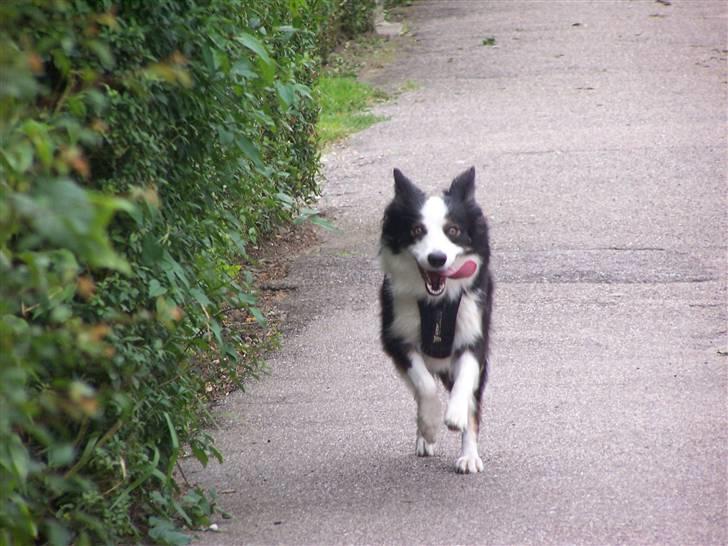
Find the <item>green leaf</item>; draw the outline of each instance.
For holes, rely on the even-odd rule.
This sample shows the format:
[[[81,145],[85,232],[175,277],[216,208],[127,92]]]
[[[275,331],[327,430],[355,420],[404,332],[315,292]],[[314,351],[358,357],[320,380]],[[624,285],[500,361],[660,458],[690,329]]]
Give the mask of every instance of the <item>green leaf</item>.
[[[57,521],[48,519],[45,523],[46,531],[48,538],[48,542],[50,546],[65,546],[71,543],[72,536],[68,529]]]
[[[190,293],[193,297],[202,307],[206,307],[211,305],[211,302],[205,293],[201,289],[197,288],[191,288]]]
[[[187,513],[183,507],[177,500],[173,498],[171,502],[175,510],[180,517],[184,521],[186,526],[191,527],[194,525],[190,517]]]
[[[34,195],[15,194],[13,202],[18,213],[32,224],[38,234],[60,248],[67,248],[71,250],[84,261],[95,267],[102,267],[130,273],[130,268],[128,262],[114,252],[106,232],[106,228],[115,212],[120,210],[131,211],[134,205],[124,199],[83,189],[70,179],[59,179],[40,184]]]
[[[57,468],[65,466],[72,462],[75,456],[75,450],[72,444],[64,443],[65,444],[52,445],[48,451],[48,463],[51,468]]]
[[[258,149],[249,138],[243,135],[239,135],[236,139],[236,144],[249,160],[250,160],[257,166],[261,168],[265,168],[262,158]]]
[[[164,412],[163,414],[167,424],[171,442],[172,449],[175,451],[179,450],[179,441],[173,424],[167,412]]]
[[[149,520],[150,528],[148,532],[149,537],[158,543],[167,546],[183,546],[191,543],[191,537],[179,531],[171,521],[152,516]]]
[[[174,259],[168,251],[163,250],[159,265],[161,269],[166,275],[171,284],[176,285],[175,279],[177,279],[184,285],[185,289],[190,287],[190,281],[184,269],[179,262]]]
[[[255,307],[250,307],[249,310],[250,312],[256,320],[261,326],[265,326],[267,324],[267,320],[259,308]]]
[[[142,240],[142,262],[146,265],[151,267],[157,265],[160,261],[163,255],[163,248],[159,243],[156,237],[150,234],[146,234]]]
[[[322,228],[328,231],[338,231],[339,229],[334,224],[327,220],[317,215],[315,215],[308,218],[309,222]]]
[[[277,192],[279,193],[276,193],[276,198],[287,208],[292,208],[295,204],[295,200],[289,195],[281,192]]]
[[[72,309],[66,305],[60,305],[53,308],[50,316],[50,320],[55,323],[60,324],[64,323],[70,319],[73,315]]]
[[[159,296],[163,295],[167,293],[167,289],[160,284],[158,280],[152,279],[149,284],[148,294],[150,298],[155,298]]]
[[[279,81],[275,81],[275,86],[278,96],[285,110],[289,109],[294,103],[296,96],[295,98],[294,90],[292,85],[283,83]]]
[[[294,224],[299,225],[306,222],[309,222],[329,231],[337,231],[338,229],[334,224],[320,216],[318,210],[314,208],[302,208],[298,217],[294,219]]]
[[[222,453],[214,446],[212,444],[209,448],[210,453],[215,457],[219,464],[223,464],[224,460]]]
[[[16,474],[24,482],[28,475],[30,462],[27,450],[20,442],[17,436],[12,436],[11,440],[8,444],[7,447],[12,465],[12,468]]]
[[[192,446],[192,451],[195,458],[201,463],[204,468],[208,465],[209,458],[206,452],[201,448],[196,446]]]
[[[253,305],[256,303],[257,299],[254,294],[246,293],[239,293],[237,296],[237,301],[244,305]]]
[[[311,90],[308,86],[298,83],[294,83],[293,87],[296,93],[301,96],[308,98],[310,100],[312,100]]]
[[[231,145],[234,141],[234,136],[233,132],[221,126],[217,128],[217,130],[219,139],[221,144],[225,146]]]
[[[216,58],[214,54],[214,50],[208,45],[203,45],[201,49],[202,57],[205,64],[209,70],[214,72],[216,69]]]
[[[217,320],[211,319],[209,322],[209,326],[213,333],[216,340],[221,348],[224,344],[222,336],[222,331],[221,326]]]
[[[254,71],[251,63],[246,59],[240,59],[234,63],[231,69],[231,73],[235,75],[239,76],[245,79],[253,79],[258,77],[258,74]]]
[[[49,137],[48,130],[48,126],[35,120],[27,120],[22,126],[22,130],[33,143],[37,156],[46,168],[51,165],[55,148],[55,143]]]
[[[266,47],[263,43],[253,36],[247,33],[242,33],[234,39],[253,52],[268,66],[274,66],[274,61],[270,56]]]
[[[272,84],[275,78],[276,72],[276,65],[267,63],[260,59],[259,58],[258,63],[258,69],[263,81],[268,85]]]
[[[23,140],[12,145],[6,150],[0,149],[0,155],[5,161],[11,170],[17,173],[23,173],[29,169],[33,162],[33,148],[30,142]]]
[[[113,56],[109,47],[106,43],[98,40],[92,40],[87,43],[88,48],[97,56],[104,68],[109,69],[113,68],[114,64]]]

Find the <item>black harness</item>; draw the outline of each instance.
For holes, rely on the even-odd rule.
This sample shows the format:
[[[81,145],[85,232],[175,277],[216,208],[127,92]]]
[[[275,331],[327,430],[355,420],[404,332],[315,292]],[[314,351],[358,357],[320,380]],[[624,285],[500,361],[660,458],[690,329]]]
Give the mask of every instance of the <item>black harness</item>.
[[[461,296],[453,301],[444,299],[435,303],[424,300],[418,300],[421,325],[421,340],[422,350],[426,355],[437,358],[444,358],[451,355],[454,341],[456,322]]]

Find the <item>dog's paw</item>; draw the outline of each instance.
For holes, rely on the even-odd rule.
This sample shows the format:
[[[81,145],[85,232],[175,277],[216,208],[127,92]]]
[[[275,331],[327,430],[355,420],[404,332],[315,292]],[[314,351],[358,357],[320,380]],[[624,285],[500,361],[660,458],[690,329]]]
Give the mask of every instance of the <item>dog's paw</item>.
[[[435,444],[427,442],[422,436],[418,435],[416,443],[416,455],[419,457],[428,457],[434,455],[434,450]]]
[[[445,418],[445,423],[448,428],[455,431],[461,431],[465,430],[468,421],[469,411],[467,404],[463,404],[451,402],[448,406]]]
[[[455,462],[455,471],[462,474],[482,472],[484,467],[481,458],[476,454],[462,455]]]
[[[441,403],[439,398],[435,395],[431,396],[423,397],[419,400],[418,407],[418,415],[417,424],[419,436],[423,437],[426,443],[434,444],[439,430],[441,415]]]

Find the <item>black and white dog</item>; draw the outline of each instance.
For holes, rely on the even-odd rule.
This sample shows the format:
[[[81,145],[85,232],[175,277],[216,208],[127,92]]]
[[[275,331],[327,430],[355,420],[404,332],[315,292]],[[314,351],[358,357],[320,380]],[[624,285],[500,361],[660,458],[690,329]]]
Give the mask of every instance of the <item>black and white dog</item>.
[[[380,291],[383,347],[413,392],[417,403],[416,455],[432,456],[441,417],[441,405],[436,390],[434,375],[438,376],[450,394],[444,421],[450,429],[462,432],[462,448],[454,468],[461,473],[476,473],[484,469],[476,448],[480,418],[480,403],[487,376],[487,364],[493,283],[488,267],[490,254],[486,219],[474,199],[474,167],[455,178],[444,194],[429,197],[398,170],[394,170],[395,196],[385,210],[382,228],[380,258],[385,277]]]

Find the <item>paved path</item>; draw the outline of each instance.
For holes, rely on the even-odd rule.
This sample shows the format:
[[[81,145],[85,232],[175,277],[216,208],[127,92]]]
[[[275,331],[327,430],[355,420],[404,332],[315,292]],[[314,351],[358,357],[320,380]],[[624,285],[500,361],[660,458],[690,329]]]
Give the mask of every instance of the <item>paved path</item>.
[[[231,545],[256,543],[699,544],[728,544],[727,487],[728,436],[726,330],[726,90],[727,5],[721,1],[566,1],[418,1],[412,6],[408,25],[416,35],[396,62],[370,77],[383,84],[412,80],[420,86],[379,109],[391,119],[357,135],[326,156],[327,188],[321,204],[343,230],[295,262],[287,283],[298,287],[286,304],[290,321],[282,349],[270,359],[271,375],[230,398],[218,411],[221,430],[215,433],[227,463],[200,471],[188,466],[189,479],[222,492],[221,503],[233,516],[217,533],[205,533],[198,544]],[[395,165],[431,191],[444,187],[455,174],[473,163],[477,168],[478,196],[491,221],[496,297],[492,376],[484,398],[484,422],[479,444],[486,470],[480,475],[456,475],[451,467],[458,450],[458,436],[443,429],[434,459],[414,457],[414,403],[378,346],[376,245],[381,212],[392,191],[391,170]],[[492,36],[496,47],[481,45]]]

